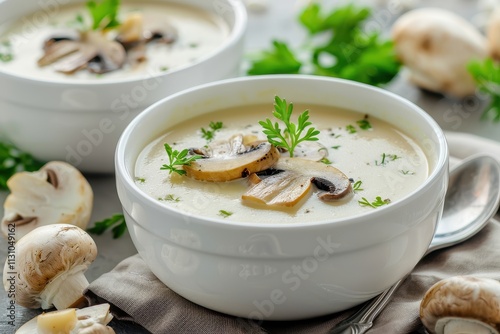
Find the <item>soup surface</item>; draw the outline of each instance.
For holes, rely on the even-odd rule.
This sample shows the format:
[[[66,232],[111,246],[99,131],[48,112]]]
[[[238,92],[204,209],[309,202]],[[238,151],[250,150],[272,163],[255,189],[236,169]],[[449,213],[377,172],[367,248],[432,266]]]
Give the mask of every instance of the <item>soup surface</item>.
[[[72,74],[63,74],[55,70],[53,65],[41,67],[36,63],[44,55],[43,44],[49,37],[69,31],[76,31],[82,27],[82,20],[87,27],[91,21],[84,3],[65,6],[56,9],[54,13],[44,12],[36,12],[17,21],[9,27],[0,27],[3,32],[0,36],[0,53],[9,54],[9,57],[0,62],[0,71],[20,76],[48,80],[90,80],[95,81],[111,79],[133,79],[144,78],[180,67],[196,61],[201,57],[205,57],[216,50],[226,39],[229,35],[229,28],[222,18],[194,7],[185,5],[165,2],[139,1],[134,2],[124,1],[120,6],[118,20],[122,22],[131,14],[138,14],[143,16],[145,22],[153,20],[162,23],[166,23],[175,28],[177,32],[176,40],[172,43],[148,43],[146,50],[146,60],[132,65],[127,63],[122,68],[103,74],[98,74],[80,70]],[[112,31],[109,38],[113,38]]]
[[[411,138],[389,124],[378,119],[350,111],[315,105],[294,105],[294,115],[296,116],[307,108],[310,112],[310,119],[316,129],[320,130],[318,145],[322,145],[322,151],[328,154],[318,163],[328,164],[340,170],[350,178],[354,189],[352,195],[338,201],[326,203],[320,200],[317,195],[318,190],[314,187],[302,201],[291,208],[271,209],[263,206],[244,203],[240,197],[249,188],[248,180],[244,178],[227,182],[212,182],[198,181],[185,176],[174,175],[160,169],[163,164],[170,163],[163,144],[168,143],[172,148],[180,151],[186,148],[201,147],[210,143],[203,136],[202,129],[209,129],[210,122],[222,122],[224,127],[214,132],[214,141],[226,139],[236,134],[252,134],[261,139],[267,139],[257,121],[272,117],[270,104],[223,110],[201,116],[174,126],[144,148],[137,160],[135,169],[136,183],[146,193],[163,204],[193,215],[260,224],[271,223],[295,223],[330,220],[376,210],[380,206],[389,205],[408,194],[421,185],[428,176],[429,171],[428,162],[422,150]]]

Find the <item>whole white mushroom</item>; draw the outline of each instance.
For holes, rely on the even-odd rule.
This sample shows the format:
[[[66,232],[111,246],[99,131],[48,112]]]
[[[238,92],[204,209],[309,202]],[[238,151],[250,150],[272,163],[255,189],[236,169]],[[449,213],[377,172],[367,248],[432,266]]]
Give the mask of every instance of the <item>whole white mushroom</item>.
[[[31,172],[17,172],[6,182],[11,192],[6,199],[4,205],[4,216],[2,220],[2,232],[6,237],[9,233],[15,233],[15,239],[19,240],[26,234],[37,227],[45,225],[62,223],[75,225],[85,230],[90,219],[93,203],[93,190],[81,172],[67,162],[53,161],[44,165],[39,171]]]
[[[426,293],[420,305],[420,317],[424,325],[430,333],[437,334],[499,334],[500,330],[500,282],[493,279],[468,276],[455,276],[440,281],[433,285]]]
[[[6,291],[14,291],[16,304],[29,308],[37,308],[48,309],[54,306],[59,310],[78,306],[84,301],[83,292],[89,284],[84,274],[89,265],[94,261],[97,255],[97,247],[92,238],[83,230],[76,226],[67,224],[53,224],[39,227],[30,232],[18,241],[15,248],[16,262],[12,263],[7,260],[4,267],[3,276],[4,287]]]
[[[478,29],[463,18],[447,10],[436,8],[421,8],[407,12],[397,19],[392,28],[392,35],[397,55],[407,69],[409,81],[422,88],[447,95],[458,97],[462,97],[476,93],[476,86],[474,80],[467,70],[467,66],[470,61],[484,59],[488,56],[486,37],[482,35]]]

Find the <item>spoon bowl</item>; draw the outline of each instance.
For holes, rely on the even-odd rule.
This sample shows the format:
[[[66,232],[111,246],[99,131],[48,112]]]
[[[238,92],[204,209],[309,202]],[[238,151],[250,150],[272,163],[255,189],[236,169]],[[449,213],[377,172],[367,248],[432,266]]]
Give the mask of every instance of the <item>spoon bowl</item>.
[[[476,155],[464,160],[450,169],[449,180],[442,217],[438,223],[434,236],[425,255],[439,249],[458,244],[470,238],[481,230],[497,212],[500,204],[500,163],[494,158],[488,155]],[[341,322],[331,330],[328,334],[347,334],[352,333],[363,334],[371,328],[375,319],[386,306],[395,292],[404,280],[404,278],[367,303],[355,313]]]
[[[448,189],[446,194],[443,215],[437,226],[435,234],[426,254],[438,249],[450,246],[461,242],[470,238],[482,229],[488,222],[491,217],[497,212],[500,201],[500,165],[496,159],[487,155],[477,155],[469,158],[451,168]]]

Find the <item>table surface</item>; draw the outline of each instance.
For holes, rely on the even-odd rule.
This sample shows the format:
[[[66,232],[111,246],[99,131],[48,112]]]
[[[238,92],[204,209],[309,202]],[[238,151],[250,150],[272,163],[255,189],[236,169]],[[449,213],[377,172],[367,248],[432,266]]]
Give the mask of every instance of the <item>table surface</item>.
[[[304,36],[304,31],[297,23],[296,17],[305,0],[268,0],[266,11],[249,12],[248,32],[246,42],[246,52],[250,53],[268,47],[273,38],[284,40],[296,46]],[[457,123],[457,119],[478,119],[486,102],[481,100],[469,102],[451,100],[441,96],[424,92],[410,85],[401,76],[396,79],[386,88],[416,103],[430,114],[447,130],[467,130],[465,122]],[[426,1],[410,0],[391,1],[376,0],[364,0],[363,3],[376,5],[377,11],[374,17],[379,26],[387,31],[394,20],[401,12],[390,8],[387,3],[398,4],[402,10],[403,4],[415,4],[419,6],[431,5],[450,9],[471,20],[475,20],[481,12],[477,1],[457,0]],[[128,234],[119,239],[112,239],[110,232],[94,238],[99,250],[99,255],[86,273],[87,278],[91,282],[102,274],[111,270],[122,260],[137,252]],[[86,175],[93,189],[95,196],[93,213],[91,223],[110,216],[114,213],[121,212],[121,206],[116,193],[114,175]],[[4,290],[0,288],[0,333],[14,333],[15,329],[31,318],[40,313],[40,310],[30,310],[17,306],[15,312],[15,326],[9,325],[7,315],[8,300]],[[113,320],[112,325],[117,334],[124,333],[146,333],[148,332],[130,324]],[[2,270],[7,254],[7,244],[5,239],[0,238],[0,262]],[[445,122],[444,114],[449,119],[456,114],[460,116],[452,122]],[[0,202],[3,202],[8,193],[0,192]],[[323,3],[337,3],[338,1],[327,0]],[[3,216],[3,208],[0,207],[0,216]]]

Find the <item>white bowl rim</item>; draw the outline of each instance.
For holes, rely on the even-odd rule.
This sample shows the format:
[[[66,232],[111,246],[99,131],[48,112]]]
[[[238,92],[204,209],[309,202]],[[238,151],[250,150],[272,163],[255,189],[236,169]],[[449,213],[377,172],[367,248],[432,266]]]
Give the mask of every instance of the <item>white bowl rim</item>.
[[[435,120],[421,108],[412,102],[396,94],[384,89],[354,81],[336,78],[310,75],[284,74],[272,75],[250,76],[221,80],[197,86],[178,92],[156,102],[147,108],[131,121],[121,135],[115,151],[115,175],[121,175],[127,188],[133,190],[142,200],[163,211],[193,218],[197,218],[196,224],[214,224],[222,226],[235,227],[246,229],[254,229],[270,231],[287,229],[294,230],[320,228],[326,225],[362,224],[370,221],[367,216],[376,218],[385,215],[401,206],[406,205],[419,192],[424,188],[435,182],[441,172],[444,168],[448,169],[448,148],[444,133]],[[128,176],[127,169],[125,165],[125,149],[135,126],[149,113],[170,100],[182,95],[210,87],[224,85],[244,81],[258,81],[261,80],[316,80],[340,83],[359,87],[377,92],[408,106],[424,118],[434,131],[439,139],[438,146],[440,150],[434,169],[422,184],[404,197],[386,206],[380,207],[370,212],[329,220],[320,220],[311,222],[291,223],[265,223],[259,224],[248,222],[229,221],[222,218],[211,218],[200,215],[188,214],[183,211],[162,204],[137,187],[132,177]]]
[[[0,75],[6,76],[16,80],[24,80],[45,85],[51,85],[55,86],[66,85],[70,85],[75,87],[82,86],[96,86],[98,87],[121,84],[132,84],[141,82],[147,79],[152,79],[171,75],[174,73],[186,70],[199,65],[208,59],[213,58],[231,47],[244,37],[248,20],[246,8],[242,2],[237,0],[227,0],[234,11],[234,24],[231,29],[230,33],[225,42],[211,52],[198,58],[194,61],[174,68],[163,73],[145,75],[138,78],[126,78],[108,79],[104,78],[90,82],[85,80],[73,79],[57,80],[59,79],[46,79],[27,76],[15,75],[11,73],[5,72],[0,69]],[[3,2],[0,0],[0,8]]]

